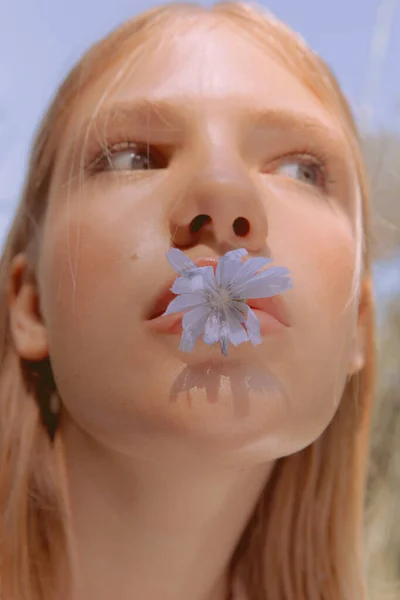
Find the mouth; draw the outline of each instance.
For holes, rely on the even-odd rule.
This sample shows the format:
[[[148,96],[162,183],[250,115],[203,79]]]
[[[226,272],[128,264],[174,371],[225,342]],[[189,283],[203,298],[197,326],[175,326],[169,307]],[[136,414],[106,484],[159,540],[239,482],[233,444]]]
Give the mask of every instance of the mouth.
[[[170,303],[177,296],[170,289],[178,276],[174,276],[164,285],[151,308],[145,319],[152,330],[162,333],[179,334],[182,332],[182,320],[184,313],[176,313],[164,316],[165,311]],[[280,295],[276,295],[268,298],[251,299],[246,301],[247,305],[253,310],[260,322],[262,335],[266,335],[279,332],[283,329],[290,327],[290,325],[282,299]],[[218,258],[203,257],[193,261],[196,266],[213,266],[215,271],[218,262]]]

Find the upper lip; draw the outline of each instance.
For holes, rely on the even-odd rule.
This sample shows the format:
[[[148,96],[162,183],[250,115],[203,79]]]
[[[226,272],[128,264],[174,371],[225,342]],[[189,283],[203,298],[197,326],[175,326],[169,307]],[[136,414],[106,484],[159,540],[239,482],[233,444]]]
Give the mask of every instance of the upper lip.
[[[260,310],[270,315],[285,326],[290,326],[283,302],[279,295],[267,298],[250,299],[246,301],[249,307]],[[154,303],[148,316],[148,320],[154,319],[162,315],[165,311],[170,303],[176,296],[170,289],[179,275],[170,278],[167,283],[163,286]],[[202,257],[192,261],[198,266],[213,266],[215,270],[219,258],[206,257]]]

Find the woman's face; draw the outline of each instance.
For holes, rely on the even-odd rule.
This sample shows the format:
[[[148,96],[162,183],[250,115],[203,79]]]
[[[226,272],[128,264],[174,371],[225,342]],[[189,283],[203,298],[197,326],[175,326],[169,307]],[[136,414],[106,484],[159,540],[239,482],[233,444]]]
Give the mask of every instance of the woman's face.
[[[117,86],[113,84],[100,107],[99,100],[115,73],[92,87],[80,99],[61,144],[51,191],[39,268],[41,305],[55,378],[66,412],[79,426],[103,444],[131,453],[163,453],[167,447],[192,447],[198,450],[261,462],[295,452],[314,441],[328,425],[338,405],[354,356],[357,309],[352,293],[356,246],[354,231],[357,187],[349,149],[340,124],[300,81],[256,43],[227,26],[208,27],[206,20],[189,31],[170,36],[156,50],[149,47]],[[158,297],[174,274],[164,255],[172,245],[185,250],[189,258],[218,257],[230,249],[244,247],[254,256],[271,256],[277,265],[289,268],[295,287],[281,297],[290,326],[265,337],[258,347],[248,343],[229,348],[229,357],[222,357],[218,344],[209,347],[199,340],[191,354],[178,350],[180,336],[153,331],[147,320]],[[193,234],[188,225],[198,215],[208,215],[208,223]],[[239,216],[249,224],[249,232],[243,238],[232,226]],[[84,149],[85,171],[80,175],[82,153]],[[102,154],[105,143],[109,156]]]

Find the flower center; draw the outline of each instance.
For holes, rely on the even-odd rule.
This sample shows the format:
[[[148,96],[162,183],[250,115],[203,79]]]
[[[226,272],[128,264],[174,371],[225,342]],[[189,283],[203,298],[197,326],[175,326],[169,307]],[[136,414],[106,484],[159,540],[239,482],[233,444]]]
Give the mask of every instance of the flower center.
[[[230,291],[226,288],[222,287],[217,289],[216,293],[214,293],[210,299],[210,303],[211,307],[215,310],[227,309],[231,306],[232,298]]]

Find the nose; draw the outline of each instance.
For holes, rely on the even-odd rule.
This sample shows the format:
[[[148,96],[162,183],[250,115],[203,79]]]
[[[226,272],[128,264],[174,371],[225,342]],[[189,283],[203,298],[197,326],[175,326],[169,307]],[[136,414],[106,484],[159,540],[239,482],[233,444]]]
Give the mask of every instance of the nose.
[[[224,160],[205,160],[202,165],[192,165],[183,178],[191,181],[185,186],[186,192],[180,194],[181,201],[172,208],[170,215],[170,227],[172,242],[175,247],[186,248],[203,243],[213,244],[221,255],[232,248],[243,247],[253,253],[264,252],[268,230],[267,215],[261,201],[259,192],[247,168],[238,158],[234,159],[225,156]]]

